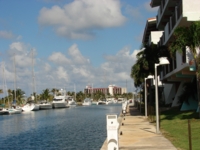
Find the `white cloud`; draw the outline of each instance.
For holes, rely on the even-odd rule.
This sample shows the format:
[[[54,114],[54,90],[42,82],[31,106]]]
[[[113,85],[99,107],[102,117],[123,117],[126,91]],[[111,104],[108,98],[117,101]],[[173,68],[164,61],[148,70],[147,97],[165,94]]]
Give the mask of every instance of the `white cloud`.
[[[124,87],[127,80],[131,81],[130,76],[131,67],[135,63],[136,55],[139,50],[134,50],[132,53],[130,47],[126,46],[119,51],[114,55],[104,56],[105,62],[99,67],[95,67],[89,62],[87,58],[82,55],[76,44],[73,44],[68,50],[66,54],[60,52],[56,52],[49,56],[49,58],[46,62],[44,59],[37,58],[36,51],[35,49],[34,54],[33,58],[36,62],[34,66],[35,74],[36,92],[41,93],[41,91],[47,88],[67,88],[72,91],[73,89],[72,85],[76,84],[77,91],[82,91],[85,86],[92,83],[96,87],[104,87],[110,84],[113,84]],[[29,46],[23,43],[17,42],[13,42],[10,46],[9,52],[15,50],[16,54],[15,56],[16,64],[17,86],[23,90],[29,95],[32,91],[33,87],[32,82],[33,82],[32,71],[32,54],[27,50]],[[6,73],[9,78],[8,87],[9,88],[13,89],[14,76],[13,61],[13,55],[9,55],[10,59],[8,59],[6,69]]]
[[[72,39],[87,39],[93,37],[95,33],[95,30],[99,30],[104,28],[115,27],[121,26],[126,20],[126,19],[122,14],[120,8],[121,8],[120,1],[118,0],[100,0],[102,1],[96,0],[76,0],[71,3],[67,4],[62,7],[60,7],[56,5],[51,8],[47,8],[45,7],[40,10],[40,15],[39,13],[38,21],[41,26],[49,26],[53,27],[57,35]]]
[[[113,83],[117,83],[121,81],[126,81],[124,80],[130,79],[131,68],[135,63],[136,59],[136,55],[138,51],[136,50],[135,50],[131,53],[130,47],[127,46],[125,47],[119,51],[116,55],[112,56],[105,56],[106,62],[101,65],[101,67],[107,72],[105,73],[110,75],[108,77],[107,81],[108,79],[113,85]]]
[[[70,60],[63,54],[60,52],[54,52],[50,57],[49,55],[49,60],[57,64],[64,65],[69,65],[70,64]]]
[[[144,7],[147,11],[152,12],[159,10],[158,9],[158,7],[151,8],[153,7],[150,6],[150,2],[149,1],[145,3],[144,2]]]
[[[79,49],[77,48],[79,47],[75,44],[74,44],[69,48],[68,53],[73,59],[73,63],[84,65],[89,63],[89,61],[86,57],[85,59],[84,56],[83,57]]]
[[[6,39],[10,39],[14,38],[14,36],[12,32],[10,31],[0,31],[0,38]]]
[[[65,80],[63,81],[67,82],[69,81],[69,79],[66,69],[65,69],[61,66],[59,66],[56,71],[57,78],[61,80]],[[64,82],[62,83],[66,84]]]

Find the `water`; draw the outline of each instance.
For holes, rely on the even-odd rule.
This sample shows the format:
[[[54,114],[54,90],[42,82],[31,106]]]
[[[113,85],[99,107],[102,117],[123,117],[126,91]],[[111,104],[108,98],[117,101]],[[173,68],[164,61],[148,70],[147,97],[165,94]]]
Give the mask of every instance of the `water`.
[[[115,105],[102,105],[82,106],[78,106],[73,108],[59,109],[43,110],[39,111],[23,112],[22,114],[8,115],[0,116],[0,149],[3,150],[11,149],[20,150],[28,150],[32,149],[36,150],[99,150],[106,138],[106,114],[111,114],[115,113],[119,114],[121,110],[121,104],[117,104]]]

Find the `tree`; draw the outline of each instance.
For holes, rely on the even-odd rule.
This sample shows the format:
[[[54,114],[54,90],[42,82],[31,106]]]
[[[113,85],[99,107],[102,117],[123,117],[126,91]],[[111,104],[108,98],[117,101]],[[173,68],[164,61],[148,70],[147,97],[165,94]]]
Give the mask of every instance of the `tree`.
[[[137,87],[141,86],[144,81],[144,78],[151,74],[154,74],[154,64],[157,63],[158,63],[159,52],[159,48],[154,44],[152,43],[150,46],[146,45],[143,48],[143,50],[136,54],[137,59],[136,64],[133,65],[131,71],[131,78],[133,78],[135,87]]]
[[[183,50],[184,52],[186,48],[189,48],[192,55],[194,59],[194,64],[196,68],[196,74],[197,90],[198,88],[197,92],[199,103],[199,108],[200,106],[200,94],[199,90],[200,84],[199,86],[200,76],[200,21],[196,21],[198,22],[192,22],[191,25],[187,26],[177,27],[174,32],[173,35],[173,40],[169,45],[169,49],[172,54],[175,54],[176,52],[183,53]],[[200,110],[199,112],[199,118],[200,116]]]
[[[50,90],[48,88],[44,90],[43,91],[41,94],[41,99],[47,100],[50,99]]]

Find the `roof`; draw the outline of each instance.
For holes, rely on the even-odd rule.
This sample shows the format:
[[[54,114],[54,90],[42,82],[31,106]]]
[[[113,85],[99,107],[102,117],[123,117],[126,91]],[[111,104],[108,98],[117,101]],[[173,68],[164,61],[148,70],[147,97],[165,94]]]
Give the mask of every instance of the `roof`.
[[[151,0],[150,6],[153,7],[155,7],[160,6],[161,2],[161,0]]]
[[[150,33],[152,32],[150,31],[158,31],[157,26],[156,28],[156,24],[157,22],[156,17],[152,17],[154,18],[149,18],[146,23],[145,30],[144,31],[142,43],[144,44],[148,42]]]

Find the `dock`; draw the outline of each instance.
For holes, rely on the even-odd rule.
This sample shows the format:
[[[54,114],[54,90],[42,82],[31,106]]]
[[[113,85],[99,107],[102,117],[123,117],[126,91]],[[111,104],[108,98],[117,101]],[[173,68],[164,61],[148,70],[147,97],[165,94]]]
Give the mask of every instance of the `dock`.
[[[118,121],[120,125],[118,133],[119,141],[119,150],[177,150],[172,143],[161,134],[157,134],[156,131],[156,127],[147,120],[140,112],[136,107],[129,105],[128,104],[126,116],[123,116],[122,114],[118,117]],[[107,139],[106,139],[102,146],[100,150],[107,150]]]

